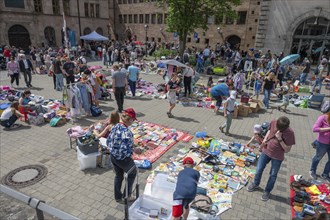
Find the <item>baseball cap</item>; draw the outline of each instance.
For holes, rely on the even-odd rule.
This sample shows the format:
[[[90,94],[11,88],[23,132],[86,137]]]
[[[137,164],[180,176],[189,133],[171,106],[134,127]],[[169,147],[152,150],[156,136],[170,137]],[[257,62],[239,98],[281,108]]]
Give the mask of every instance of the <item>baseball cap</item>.
[[[257,124],[255,125],[254,126],[254,130],[253,128],[254,133],[261,133],[262,129],[262,126],[258,124]]]
[[[123,109],[123,113],[130,117],[131,118],[135,120],[138,120],[136,118],[136,114],[134,109],[132,108],[128,108],[124,110]]]
[[[183,161],[183,163],[184,165],[189,164],[193,165],[194,164],[194,160],[190,157],[186,157]]]
[[[230,91],[230,98],[232,99],[236,99],[237,92],[235,90],[231,90],[233,91]]]

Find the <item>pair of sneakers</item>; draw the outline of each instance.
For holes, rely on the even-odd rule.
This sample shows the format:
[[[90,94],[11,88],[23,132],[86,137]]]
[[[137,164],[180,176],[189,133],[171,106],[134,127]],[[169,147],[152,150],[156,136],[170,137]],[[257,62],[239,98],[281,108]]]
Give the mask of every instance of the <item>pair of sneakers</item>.
[[[327,182],[330,183],[330,176],[325,174],[321,174],[321,176],[319,176]],[[313,171],[309,171],[310,175],[311,178],[315,180],[317,180],[317,176],[315,172]]]
[[[130,196],[127,198],[128,202],[133,202],[137,199],[133,196]],[[121,204],[125,204],[125,199],[123,198],[121,199],[116,199],[116,202]]]
[[[248,187],[247,191],[250,192],[252,192],[258,190],[260,187],[256,185],[252,182]],[[262,196],[261,199],[263,201],[268,201],[270,197],[270,193],[265,191]]]

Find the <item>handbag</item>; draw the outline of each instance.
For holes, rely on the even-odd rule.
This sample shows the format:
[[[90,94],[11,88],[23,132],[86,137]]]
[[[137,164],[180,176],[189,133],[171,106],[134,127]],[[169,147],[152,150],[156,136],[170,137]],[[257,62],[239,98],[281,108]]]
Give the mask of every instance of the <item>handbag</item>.
[[[217,206],[213,204],[212,199],[208,196],[207,195],[197,194],[190,207],[198,211],[199,212],[206,214],[209,214],[214,216],[216,215],[218,211],[218,207]]]
[[[101,115],[102,114],[102,110],[98,107],[94,105],[92,105],[90,109],[91,111],[91,113],[93,117],[97,117]]]
[[[34,113],[29,113],[28,115],[28,119],[31,124],[39,126],[37,125],[41,125],[44,124],[44,118],[42,113],[41,113],[38,115],[37,115]]]

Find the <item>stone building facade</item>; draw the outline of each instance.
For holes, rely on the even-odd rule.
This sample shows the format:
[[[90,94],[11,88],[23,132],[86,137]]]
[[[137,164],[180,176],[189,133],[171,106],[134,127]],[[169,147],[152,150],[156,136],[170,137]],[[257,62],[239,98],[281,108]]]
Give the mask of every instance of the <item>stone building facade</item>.
[[[111,22],[112,26],[116,35],[119,40],[126,40],[135,36],[137,41],[145,42],[146,39],[155,41],[156,42],[175,42],[179,39],[172,33],[166,32],[166,23],[167,9],[158,7],[155,1],[135,0],[112,0],[113,8],[115,10],[110,10]],[[195,30],[198,35],[197,41],[194,40],[193,34],[187,38],[187,46],[195,46],[201,49],[208,45],[212,47],[217,43],[222,43],[225,41],[235,44],[240,43],[240,48],[243,49],[254,47],[257,28],[259,19],[260,5],[262,0],[242,0],[242,4],[235,8],[237,12],[238,17],[235,21],[230,21],[225,18],[217,18],[211,17],[208,19],[209,27],[207,31],[199,30]]]
[[[298,53],[304,56],[313,56],[320,57],[326,50],[330,51],[330,0],[264,0],[261,3],[260,15],[258,29],[256,37],[256,47],[260,49],[269,49],[276,53],[283,51],[285,54]]]
[[[81,35],[87,34],[95,30],[99,33],[106,36],[110,35],[109,14],[110,8],[109,0],[24,0],[2,0],[0,3],[0,45],[13,45],[26,48],[30,45],[39,46],[45,45],[54,46],[62,46],[64,38],[63,31],[63,10],[65,14],[67,30],[67,33],[72,33],[71,40],[75,36],[77,44],[78,42],[81,28]],[[77,2],[79,3],[80,21],[80,29],[79,23]]]

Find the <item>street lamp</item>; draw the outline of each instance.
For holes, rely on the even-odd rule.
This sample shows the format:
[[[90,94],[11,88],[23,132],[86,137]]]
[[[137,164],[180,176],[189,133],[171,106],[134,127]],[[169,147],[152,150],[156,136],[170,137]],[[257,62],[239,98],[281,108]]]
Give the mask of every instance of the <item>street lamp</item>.
[[[145,42],[146,56],[148,55],[148,47],[147,49],[148,46],[147,41],[148,39],[147,34],[149,26],[146,24],[144,25],[145,33]]]
[[[222,29],[219,27],[217,27],[217,31],[223,41],[224,41],[223,38]]]

